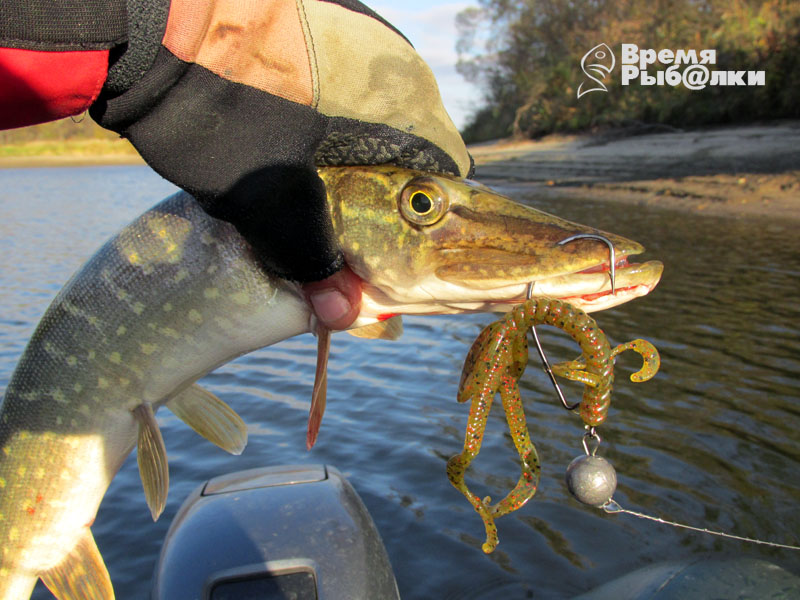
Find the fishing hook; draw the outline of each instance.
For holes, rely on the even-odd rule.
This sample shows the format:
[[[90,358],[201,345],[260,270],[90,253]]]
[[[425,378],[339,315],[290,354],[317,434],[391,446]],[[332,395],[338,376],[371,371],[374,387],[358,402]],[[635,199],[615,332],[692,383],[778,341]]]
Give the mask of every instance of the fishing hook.
[[[607,237],[597,234],[584,233],[586,234],[577,234],[564,239],[556,244],[560,246],[578,239],[595,239],[603,242],[609,247],[610,261],[610,268],[611,290],[612,295],[614,295],[616,290],[615,279],[615,250],[612,242]]]
[[[564,408],[571,411],[574,410],[580,406],[580,402],[570,405],[567,401],[556,379],[539,339],[535,326],[530,327],[537,350],[543,364],[543,368],[549,377],[560,400]],[[526,301],[532,298],[534,282],[533,281],[528,284],[526,294]]]

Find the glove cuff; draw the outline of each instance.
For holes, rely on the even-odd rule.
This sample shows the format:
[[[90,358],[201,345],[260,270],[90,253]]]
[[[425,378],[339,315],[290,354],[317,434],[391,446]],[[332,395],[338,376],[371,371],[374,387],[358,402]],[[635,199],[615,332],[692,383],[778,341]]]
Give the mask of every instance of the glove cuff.
[[[128,23],[128,42],[111,50],[110,65],[107,79],[102,93],[107,96],[116,96],[126,91],[139,81],[152,65],[159,50],[166,28],[171,0],[125,0],[127,9]]]
[[[104,50],[124,42],[126,34],[125,0],[84,0],[80,2],[58,2],[50,0],[3,0],[0,4],[0,47],[42,51],[63,51]]]

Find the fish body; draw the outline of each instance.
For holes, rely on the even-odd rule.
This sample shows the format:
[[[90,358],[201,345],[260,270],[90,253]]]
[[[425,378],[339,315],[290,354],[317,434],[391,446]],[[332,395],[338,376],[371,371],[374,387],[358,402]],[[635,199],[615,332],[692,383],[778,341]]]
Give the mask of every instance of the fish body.
[[[39,576],[59,598],[113,598],[113,589],[89,528],[108,485],[136,444],[145,493],[154,518],[162,511],[168,485],[166,457],[153,413],[164,404],[197,431],[230,452],[240,453],[247,441],[243,423],[227,405],[193,383],[204,374],[242,354],[315,329],[312,312],[295,283],[267,275],[249,246],[230,224],[209,217],[189,194],[177,193],[141,216],[108,242],[69,280],[43,316],[7,386],[0,416],[0,600],[28,598]],[[558,246],[569,235],[595,231],[519,205],[477,184],[389,167],[321,168],[335,231],[348,263],[364,282],[363,306],[353,333],[374,336],[398,315],[496,310],[524,300],[529,281],[537,292],[584,302],[584,309],[605,308],[649,292],[661,276],[661,264],[628,265],[625,257],[642,251],[637,243],[607,233],[622,260],[617,269],[617,294],[610,295],[605,245],[587,241]]]
[[[49,308],[28,345],[6,390],[0,422],[0,515],[0,535],[5,549],[20,548],[18,553],[3,557],[0,573],[0,598],[27,598],[25,593],[12,593],[5,589],[15,577],[36,581],[35,575],[58,565],[64,559],[63,548],[73,547],[84,537],[111,480],[136,443],[139,427],[133,410],[147,402],[154,410],[205,372],[247,351],[308,331],[309,310],[289,283],[268,278],[249,254],[250,250],[231,225],[209,218],[189,195],[180,193],[148,212],[108,243],[68,282]]]

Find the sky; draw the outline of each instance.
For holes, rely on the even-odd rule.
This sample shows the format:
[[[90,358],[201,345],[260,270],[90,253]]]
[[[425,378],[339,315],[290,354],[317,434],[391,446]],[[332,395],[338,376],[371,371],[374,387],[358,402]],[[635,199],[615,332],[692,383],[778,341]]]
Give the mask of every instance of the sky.
[[[411,42],[417,51],[432,69],[437,80],[446,110],[459,129],[463,127],[472,109],[480,105],[481,93],[477,87],[469,83],[455,71],[455,66],[458,58],[455,49],[457,34],[455,23],[455,15],[472,4],[468,2],[455,2],[443,0],[406,0],[399,9],[399,3],[390,4],[385,1],[364,0],[365,3],[401,31]]]

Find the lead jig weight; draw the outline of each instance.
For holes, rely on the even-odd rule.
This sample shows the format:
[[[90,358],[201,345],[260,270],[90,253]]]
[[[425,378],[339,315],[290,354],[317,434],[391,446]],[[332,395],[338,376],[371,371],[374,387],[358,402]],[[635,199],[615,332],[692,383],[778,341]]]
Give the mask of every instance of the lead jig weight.
[[[602,507],[610,501],[616,489],[617,479],[615,469],[608,460],[595,455],[601,441],[593,426],[583,437],[584,455],[575,458],[567,468],[565,477],[567,486],[572,496],[584,504],[596,507]],[[589,448],[589,439],[596,443],[590,452]]]

